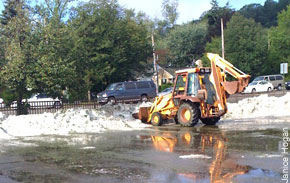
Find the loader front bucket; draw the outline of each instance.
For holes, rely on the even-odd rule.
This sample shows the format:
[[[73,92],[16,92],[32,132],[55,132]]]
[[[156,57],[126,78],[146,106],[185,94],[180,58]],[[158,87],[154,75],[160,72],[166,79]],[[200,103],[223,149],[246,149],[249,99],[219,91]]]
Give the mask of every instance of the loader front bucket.
[[[149,121],[148,117],[149,119],[150,108],[152,107],[141,107],[140,106],[139,111],[138,113],[133,113],[132,116],[136,119],[140,119],[143,123],[144,121],[144,123]]]

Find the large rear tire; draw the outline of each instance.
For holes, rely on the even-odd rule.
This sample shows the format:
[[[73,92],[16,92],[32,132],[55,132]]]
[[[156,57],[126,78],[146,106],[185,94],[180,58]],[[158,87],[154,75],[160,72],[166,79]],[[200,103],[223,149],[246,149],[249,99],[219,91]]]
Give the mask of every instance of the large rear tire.
[[[193,104],[192,105],[188,103],[184,103],[180,105],[177,115],[178,122],[183,126],[188,127],[196,125],[198,122],[200,114],[200,112],[197,106]]]
[[[206,125],[215,125],[220,119],[220,117],[214,117],[212,118],[200,118],[200,119],[202,122],[203,123]]]
[[[163,123],[163,119],[160,113],[156,112],[154,112],[151,117],[151,124],[154,126],[161,126]]]

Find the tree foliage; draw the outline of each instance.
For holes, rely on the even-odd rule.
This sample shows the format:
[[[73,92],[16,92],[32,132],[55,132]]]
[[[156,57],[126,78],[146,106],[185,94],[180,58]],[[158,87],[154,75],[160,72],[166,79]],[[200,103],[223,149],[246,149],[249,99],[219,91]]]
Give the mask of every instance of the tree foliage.
[[[256,23],[253,19],[248,19],[239,14],[235,14],[232,18],[228,24],[227,28],[225,31],[225,53],[226,57],[231,63],[246,73],[251,73],[252,77],[259,75],[264,74],[266,69],[267,47],[267,33],[265,29],[261,25]]]
[[[263,6],[255,3],[253,4],[246,5],[239,10],[239,13],[246,17],[247,18],[251,18],[260,23],[265,27],[277,26],[277,16],[279,12],[286,9],[286,8],[290,3],[290,1],[288,0],[279,0],[278,2],[273,0],[266,0]]]
[[[171,55],[170,63],[172,65],[184,67],[184,66],[191,65],[193,59],[197,59],[201,57],[204,51],[204,46],[206,42],[206,35],[207,27],[204,23],[201,23],[197,24],[189,24],[177,27],[170,32],[167,38],[167,46],[170,51]]]
[[[33,79],[31,76],[31,71],[33,70],[33,66],[34,62],[32,49],[34,49],[33,44],[33,37],[31,36],[32,28],[31,21],[29,18],[29,11],[26,7],[25,0],[18,0],[20,1],[15,1],[12,7],[10,2],[8,0],[4,11],[4,15],[1,19],[2,25],[2,30],[3,35],[1,37],[4,41],[4,46],[5,62],[2,66],[0,72],[0,76],[2,85],[10,91],[16,94],[17,98],[18,108],[18,114],[21,110],[20,111],[21,106],[20,103],[24,95],[28,93],[27,88],[29,84]],[[12,15],[6,16],[5,12],[14,12],[13,17]]]
[[[286,10],[282,11],[278,16],[278,26],[270,30],[269,34],[270,44],[270,51],[269,62],[273,67],[274,70],[277,74],[279,71],[279,67],[280,63],[288,63],[289,66],[290,64],[290,50],[289,52],[290,44],[290,21],[289,23],[290,17],[290,5],[289,5]]]
[[[167,21],[172,28],[176,23],[178,16],[178,10],[177,12],[178,4],[178,0],[163,0],[162,3],[162,13],[166,21],[166,23]]]
[[[218,4],[218,1],[214,0],[211,1],[212,8],[207,12],[202,15],[201,20],[202,21],[206,20],[208,25],[207,40],[207,41],[211,41],[211,38],[216,37],[221,35],[221,19],[223,19],[224,27],[225,29],[227,25],[227,22],[230,20],[234,13],[234,10],[230,8],[228,4],[226,6],[222,7],[221,8]]]
[[[76,11],[77,16],[72,19],[71,25],[74,29],[74,45],[73,52],[77,53],[75,56],[75,61],[77,65],[79,75],[82,76],[81,83],[82,81],[84,88],[91,89],[97,82],[99,85],[106,85],[112,82],[133,79],[133,72],[142,69],[142,62],[146,62],[149,52],[150,54],[147,36],[147,29],[142,23],[138,24],[134,21],[134,17],[126,15],[123,10],[114,0],[110,1],[101,0],[86,4],[78,8]]]

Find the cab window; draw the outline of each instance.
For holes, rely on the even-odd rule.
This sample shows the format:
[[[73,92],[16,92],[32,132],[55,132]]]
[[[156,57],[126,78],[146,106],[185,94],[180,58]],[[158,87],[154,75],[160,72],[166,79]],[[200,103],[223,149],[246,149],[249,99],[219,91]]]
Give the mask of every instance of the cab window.
[[[196,73],[192,73],[188,75],[189,80],[188,81],[188,89],[187,94],[190,95],[196,96],[200,87],[199,81]]]
[[[181,95],[179,94],[183,94],[185,89],[186,79],[186,75],[179,75],[177,78],[175,90],[175,93]]]

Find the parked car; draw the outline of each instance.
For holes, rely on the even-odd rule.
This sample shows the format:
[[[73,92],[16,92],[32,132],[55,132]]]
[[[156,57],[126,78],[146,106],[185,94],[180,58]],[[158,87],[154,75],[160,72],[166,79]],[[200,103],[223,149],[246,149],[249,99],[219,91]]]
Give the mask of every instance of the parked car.
[[[162,96],[172,93],[173,87],[168,87],[170,88],[167,88],[162,91],[158,93],[158,96]]]
[[[105,103],[111,103],[113,104],[119,101],[139,101],[137,100],[144,102],[148,101],[148,99],[153,98],[156,96],[156,87],[153,81],[133,81],[131,82],[121,82],[110,84],[104,91],[97,94],[97,99],[98,103],[104,104]]]
[[[55,99],[43,93],[35,93],[37,94],[33,94],[30,98],[26,99],[23,99],[22,102],[25,103],[23,102],[27,103],[30,108],[61,108],[62,104],[62,101],[60,99],[56,98]],[[10,106],[16,108],[17,106],[17,102],[15,101],[13,101]]]
[[[274,89],[282,90],[282,89],[284,82],[284,77],[281,75],[266,75],[264,76],[260,76],[255,78],[253,81],[264,81],[262,80],[270,82],[274,87]]]
[[[248,93],[263,92],[270,92],[274,89],[274,85],[273,87],[272,83],[265,81],[254,81],[252,82],[245,88],[244,93]]]
[[[3,99],[1,97],[0,99],[0,108],[4,108],[6,106]]]
[[[285,82],[285,88],[288,90],[290,90],[290,81],[286,81],[288,82]]]

